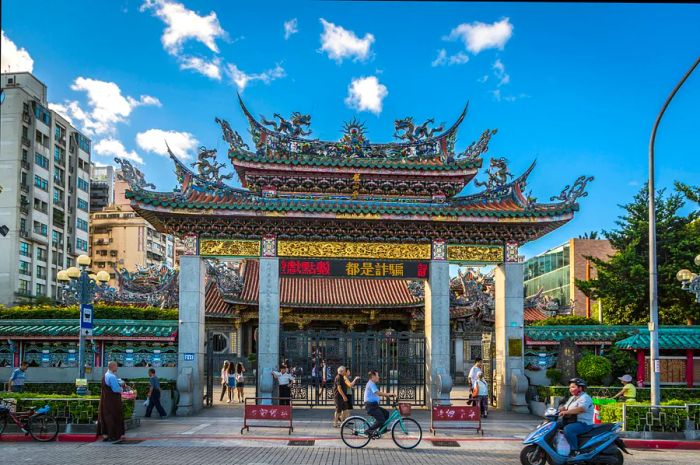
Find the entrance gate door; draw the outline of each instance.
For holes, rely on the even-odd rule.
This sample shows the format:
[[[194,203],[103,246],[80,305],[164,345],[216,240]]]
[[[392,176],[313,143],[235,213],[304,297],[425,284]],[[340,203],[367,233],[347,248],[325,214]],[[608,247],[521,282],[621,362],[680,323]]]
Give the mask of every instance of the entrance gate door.
[[[397,394],[398,400],[418,406],[426,405],[425,338],[422,333],[404,332],[367,332],[317,331],[281,331],[280,336],[280,356],[289,362],[290,369],[295,369],[295,383],[292,388],[293,403],[311,406],[320,405],[333,405],[334,395],[332,385],[339,366],[349,367],[352,371],[352,377],[359,376],[360,380],[355,387],[353,392],[356,406],[361,404],[369,370],[377,370],[380,374],[380,389]],[[324,385],[323,381],[321,363],[324,359],[330,370],[330,377]],[[313,363],[316,363],[318,376],[312,376]]]

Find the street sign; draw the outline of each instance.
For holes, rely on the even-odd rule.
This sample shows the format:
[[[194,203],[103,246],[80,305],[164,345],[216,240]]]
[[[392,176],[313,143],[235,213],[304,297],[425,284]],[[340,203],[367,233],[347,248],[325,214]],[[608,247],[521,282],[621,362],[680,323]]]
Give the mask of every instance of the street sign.
[[[80,309],[80,326],[81,330],[84,329],[88,329],[92,330],[93,326],[93,305],[81,304]]]
[[[194,361],[195,358],[195,354],[193,353],[184,353],[183,355],[184,361]]]

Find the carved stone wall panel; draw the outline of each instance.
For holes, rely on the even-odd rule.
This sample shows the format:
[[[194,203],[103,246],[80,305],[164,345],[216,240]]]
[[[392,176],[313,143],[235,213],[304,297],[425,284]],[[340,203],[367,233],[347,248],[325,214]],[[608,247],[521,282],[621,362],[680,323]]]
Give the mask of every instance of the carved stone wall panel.
[[[504,250],[502,246],[461,245],[447,245],[447,260],[457,262],[502,263],[504,260]]]
[[[214,239],[200,239],[200,256],[232,257],[260,257],[261,242],[257,240],[236,240]]]
[[[292,241],[281,239],[278,243],[278,255],[284,257],[340,258],[396,259],[405,260],[429,260],[431,256],[431,244],[396,244],[361,242]]]

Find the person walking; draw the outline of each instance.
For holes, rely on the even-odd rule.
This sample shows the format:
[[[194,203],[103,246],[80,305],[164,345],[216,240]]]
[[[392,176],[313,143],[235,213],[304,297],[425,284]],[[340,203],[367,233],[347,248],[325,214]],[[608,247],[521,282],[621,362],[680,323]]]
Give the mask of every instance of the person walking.
[[[98,408],[97,435],[102,435],[105,441],[117,442],[121,439],[125,432],[121,395],[122,389],[116,374],[118,369],[117,362],[113,361],[108,363],[108,370],[102,378],[100,400]]]
[[[342,414],[345,408],[345,405],[348,399],[347,398],[344,379],[345,367],[341,366],[337,370],[337,375],[334,379],[333,384],[334,399],[335,409],[333,417],[333,427],[339,427],[342,420]]]
[[[237,399],[239,403],[244,402],[244,374],[246,370],[241,362],[238,362],[236,366],[235,373],[235,386],[237,393]]]
[[[391,398],[397,396],[388,392],[380,391],[377,385],[380,379],[379,374],[376,370],[371,370],[368,374],[369,379],[366,385],[364,395],[365,408],[368,414],[373,417],[376,421],[367,431],[368,436],[373,437],[377,436],[377,430],[381,428],[389,417],[389,412],[385,409],[379,406],[380,397]]]
[[[167,415],[160,402],[161,396],[161,389],[158,377],[156,375],[156,370],[153,368],[149,368],[148,372],[149,380],[149,390],[147,396],[148,405],[146,410],[145,417],[150,419],[154,406],[156,409],[161,419],[165,419]]]
[[[287,366],[282,364],[279,371],[272,371],[272,375],[278,380],[279,386],[279,396],[280,398],[279,405],[290,405],[291,391],[290,386],[294,379],[292,375],[287,372]]]
[[[350,368],[346,368],[345,371],[344,381],[346,390],[346,394],[347,400],[343,412],[341,416],[341,423],[350,416],[350,413],[353,408],[353,403],[354,399],[353,390],[354,387],[360,379],[359,375],[352,379],[352,374]]]
[[[484,378],[483,372],[478,372],[476,381],[474,387],[474,394],[477,400],[477,404],[479,405],[480,409],[480,413],[482,418],[488,418],[488,386]]]
[[[225,360],[221,369],[220,374],[221,383],[222,389],[220,397],[220,402],[223,402],[224,397],[228,390],[228,374],[230,363],[228,360]],[[230,402],[230,394],[229,396],[229,404]]]
[[[16,368],[12,373],[7,383],[8,387],[8,391],[16,393],[22,393],[24,390],[24,386],[26,378],[26,372],[28,367],[28,363],[26,361],[22,361],[19,368]]]

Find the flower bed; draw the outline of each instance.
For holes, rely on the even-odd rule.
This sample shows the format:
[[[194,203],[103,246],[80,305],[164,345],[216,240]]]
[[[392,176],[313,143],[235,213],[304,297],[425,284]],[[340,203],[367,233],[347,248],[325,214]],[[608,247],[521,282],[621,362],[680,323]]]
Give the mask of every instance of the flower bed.
[[[6,399],[15,399],[17,403],[17,411],[25,411],[31,408],[36,409],[40,408],[48,404],[51,409],[51,414],[61,423],[86,424],[94,424],[97,420],[99,401],[99,396],[55,395],[24,393],[8,393],[3,397]],[[135,401],[122,401],[124,420],[132,419]]]

